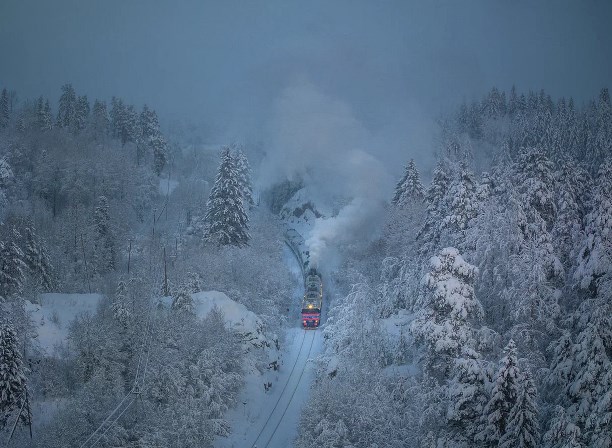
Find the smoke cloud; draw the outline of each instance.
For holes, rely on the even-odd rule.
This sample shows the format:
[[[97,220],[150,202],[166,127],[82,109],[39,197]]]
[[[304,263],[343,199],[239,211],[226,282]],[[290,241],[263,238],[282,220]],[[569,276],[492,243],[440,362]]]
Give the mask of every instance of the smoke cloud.
[[[342,245],[369,241],[375,233],[381,218],[383,205],[391,191],[393,179],[375,153],[374,142],[379,141],[353,114],[348,104],[324,94],[311,83],[305,80],[300,80],[283,91],[275,104],[273,117],[269,127],[269,146],[260,171],[260,188],[264,188],[284,179],[302,179],[316,203],[336,211],[333,215],[317,219],[309,235],[304,235],[311,255],[311,263],[318,264],[326,256]]]

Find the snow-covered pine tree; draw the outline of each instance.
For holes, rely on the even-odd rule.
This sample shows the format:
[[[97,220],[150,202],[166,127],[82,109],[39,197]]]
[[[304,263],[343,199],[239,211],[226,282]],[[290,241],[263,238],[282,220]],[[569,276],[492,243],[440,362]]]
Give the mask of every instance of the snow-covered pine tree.
[[[121,116],[122,119],[120,123],[119,137],[123,146],[128,143],[136,143],[138,139],[140,130],[139,129],[139,125],[138,114],[135,109],[133,105],[128,105]]]
[[[37,127],[40,131],[45,129],[44,120],[45,122],[44,115],[44,99],[42,95],[37,99],[36,108],[36,121]]]
[[[27,370],[23,362],[16,333],[9,321],[0,322],[0,428],[4,428],[10,416],[20,409],[25,400],[25,390],[27,386]],[[27,413],[22,413],[20,420],[25,423]]]
[[[247,245],[250,238],[248,231],[248,217],[243,205],[243,192],[240,185],[236,168],[230,148],[226,146],[222,148],[220,156],[221,160],[217,175],[206,206],[207,210],[204,219],[205,231],[204,238],[221,246],[231,245],[241,247]]]
[[[465,236],[468,225],[478,214],[478,202],[476,194],[476,182],[473,174],[466,164],[462,163],[460,169],[459,177],[452,182],[445,201],[446,201],[445,213],[440,224],[441,230],[444,234],[445,238],[443,244],[449,243],[463,250],[465,243]]]
[[[475,352],[469,356],[464,356],[456,359],[454,366],[454,375],[448,383],[448,406],[446,416],[447,421],[446,425],[453,440],[457,443],[471,445],[479,429],[484,408],[487,402],[486,384],[490,382],[483,362]]]
[[[62,94],[60,97],[57,118],[57,127],[68,128],[73,128],[75,121],[77,99],[75,91],[71,84],[68,83],[62,86]]]
[[[115,269],[115,249],[113,235],[110,220],[109,206],[107,197],[103,195],[98,198],[94,213],[94,228],[95,232],[94,241],[95,249],[94,256],[96,272],[102,274]]]
[[[139,163],[149,150],[153,156],[153,170],[159,176],[167,162],[167,144],[161,133],[158,118],[155,111],[144,105],[140,117],[140,134],[137,140],[137,162]]]
[[[53,285],[53,270],[50,259],[43,241],[38,238],[31,222],[25,224],[25,263],[34,281],[36,286],[41,288],[44,292],[49,292]]]
[[[10,182],[14,176],[13,171],[10,165],[7,161],[5,157],[1,157],[0,160],[0,223],[3,222],[5,213],[5,207],[7,199],[7,195],[9,187]]]
[[[582,436],[580,440],[588,447],[609,447],[612,443],[612,361],[609,351],[612,346],[612,303],[609,299],[612,288],[612,283],[603,283],[605,293],[600,297],[585,300],[572,316],[576,326],[575,344],[566,334],[553,345],[554,355],[551,367],[551,377],[564,391],[563,402],[570,404],[566,407],[568,416],[575,425],[580,428]]]
[[[514,341],[510,340],[504,351],[506,355],[501,359],[499,367],[494,379],[494,384],[489,401],[485,407],[483,415],[484,428],[476,437],[476,442],[481,442],[483,447],[497,447],[501,439],[506,433],[508,427],[511,411],[517,402],[518,392],[518,384],[520,380],[520,372],[517,365],[516,347]]]
[[[122,127],[125,120],[126,110],[125,106],[122,99],[117,97],[113,96],[111,100],[110,119],[111,133],[114,138],[120,138],[121,132]]]
[[[86,95],[78,96],[75,107],[75,117],[73,125],[73,130],[76,134],[81,131],[86,127],[89,120],[90,108],[88,99]]]
[[[483,316],[482,306],[475,296],[473,284],[477,271],[476,267],[466,262],[454,247],[442,249],[438,255],[431,258],[430,263],[431,270],[423,279],[428,290],[422,306],[410,328],[416,339],[424,343],[428,352],[426,364],[436,376],[448,377],[454,360],[463,354],[474,357],[475,351],[474,329],[472,325],[478,322]]]
[[[109,131],[110,123],[108,115],[106,103],[104,101],[100,101],[96,99],[93,106],[92,113],[92,125],[95,138],[100,139],[106,135]]]
[[[600,93],[597,105],[597,110],[596,114],[594,148],[595,158],[591,162],[597,167],[609,157],[612,150],[612,106],[608,89],[607,88],[603,88]]]
[[[516,166],[516,178],[515,182],[518,187],[522,197],[522,201],[528,211],[528,216],[529,222],[539,226],[537,222],[538,218],[543,220],[546,225],[546,229],[550,230],[556,217],[556,208],[554,198],[554,168],[552,163],[546,156],[543,151],[537,149],[527,148],[521,151],[518,164]]]
[[[585,192],[590,191],[590,177],[587,171],[583,169],[572,160],[564,160],[555,175],[556,181],[556,198],[557,218],[554,223],[552,231],[556,247],[558,248],[560,259],[568,272],[573,265],[576,257],[575,251],[583,229],[582,225],[585,213]]]
[[[550,428],[545,434],[543,438],[545,448],[584,448],[584,444],[580,443],[581,435],[581,431],[568,417],[563,407],[561,406],[555,406],[554,415],[550,421]]]
[[[243,198],[244,204],[250,207],[254,205],[251,177],[251,168],[247,156],[241,149],[237,149],[235,155],[236,168],[237,170],[239,183],[243,193]]]
[[[48,99],[46,99],[45,102],[43,114],[43,130],[51,130],[53,127],[53,121],[51,108],[50,103]]]
[[[517,399],[508,416],[508,420],[505,433],[501,438],[499,442],[499,448],[536,448],[540,446],[540,437],[537,406],[536,401],[536,388],[528,371],[524,371],[519,381],[519,386]]]
[[[0,129],[3,129],[7,127],[9,123],[10,114],[9,113],[9,101],[8,94],[6,88],[3,88],[2,92],[0,96]]]
[[[167,144],[163,136],[160,133],[154,137],[150,141],[150,146],[152,147],[153,155],[153,170],[156,175],[160,175],[167,162]]]
[[[179,288],[179,289],[174,295],[172,299],[171,309],[177,312],[186,314],[195,315],[195,307],[193,298],[187,290],[183,288]]]
[[[129,298],[127,285],[125,280],[121,279],[118,283],[113,301],[111,307],[113,314],[113,318],[118,321],[121,325],[126,326],[130,321],[132,317],[132,313],[129,306],[128,302],[128,298]]]
[[[4,242],[0,242],[0,300],[7,300],[16,295],[19,295],[22,291],[25,278],[26,265],[24,261],[25,256],[17,243],[22,237],[14,226],[9,231],[8,239]]]
[[[595,193],[593,199],[593,208],[586,219],[585,239],[579,254],[578,267],[574,275],[581,288],[589,290],[592,296],[597,296],[600,283],[611,280],[612,274],[612,161],[606,161],[600,168],[595,185]]]
[[[423,203],[425,196],[425,191],[420,179],[420,176],[415,163],[411,158],[407,166],[406,164],[404,175],[395,188],[395,193],[391,203],[399,207],[405,207],[417,203]]]
[[[440,222],[445,213],[445,208],[444,199],[450,186],[451,176],[448,169],[442,161],[439,161],[434,171],[432,182],[427,192],[425,200],[427,211],[425,223],[423,227],[419,232],[416,238],[422,242],[420,249],[421,254],[434,254],[438,247],[440,236]]]

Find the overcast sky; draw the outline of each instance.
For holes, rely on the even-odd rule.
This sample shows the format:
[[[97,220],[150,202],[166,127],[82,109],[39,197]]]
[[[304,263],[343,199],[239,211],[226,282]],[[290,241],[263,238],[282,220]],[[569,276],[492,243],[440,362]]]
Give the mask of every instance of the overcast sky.
[[[57,101],[62,83],[71,81],[79,93],[108,100],[114,94],[138,105],[149,103],[166,120],[187,118],[208,128],[207,139],[252,138],[265,128],[284,89],[304,83],[331,99],[345,104],[359,123],[382,142],[393,140],[392,146],[426,146],[426,123],[452,103],[481,96],[492,84],[508,90],[514,82],[520,90],[544,88],[554,95],[571,95],[580,101],[596,95],[602,86],[610,86],[612,77],[612,1],[551,0],[347,1],[234,0],[202,1],[116,0],[0,0],[0,85],[17,90],[21,98],[43,94]]]

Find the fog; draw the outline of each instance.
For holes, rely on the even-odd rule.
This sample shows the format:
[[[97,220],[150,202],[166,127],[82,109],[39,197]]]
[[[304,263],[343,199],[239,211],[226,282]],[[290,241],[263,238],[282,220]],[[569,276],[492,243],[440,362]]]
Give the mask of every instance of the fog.
[[[306,2],[268,1],[245,2],[155,1],[146,0],[85,2],[79,0],[37,1],[3,0],[0,5],[0,84],[16,90],[22,99],[43,94],[57,101],[61,84],[71,81],[78,92],[107,100],[114,94],[139,105],[148,103],[158,111],[166,123],[181,119],[197,125],[205,142],[267,140],[268,124],[285,89],[305,80],[323,94],[350,107],[352,116],[375,138],[377,153],[397,176],[406,157],[431,153],[431,123],[444,109],[462,100],[475,98],[494,85],[508,90],[513,83],[521,90],[546,88],[552,95],[574,95],[579,101],[593,96],[612,79],[612,62],[608,52],[612,39],[607,30],[612,13],[612,4],[604,1],[533,1],[407,2],[322,1]]]

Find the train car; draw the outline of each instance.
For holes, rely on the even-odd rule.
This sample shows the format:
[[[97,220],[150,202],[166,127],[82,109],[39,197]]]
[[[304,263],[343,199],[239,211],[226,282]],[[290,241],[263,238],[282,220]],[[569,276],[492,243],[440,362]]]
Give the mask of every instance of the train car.
[[[302,324],[305,329],[314,329],[318,327],[320,322],[323,293],[323,288],[321,276],[314,268],[311,268],[306,275],[305,284],[305,292],[302,307],[302,311],[301,316],[302,320]]]

